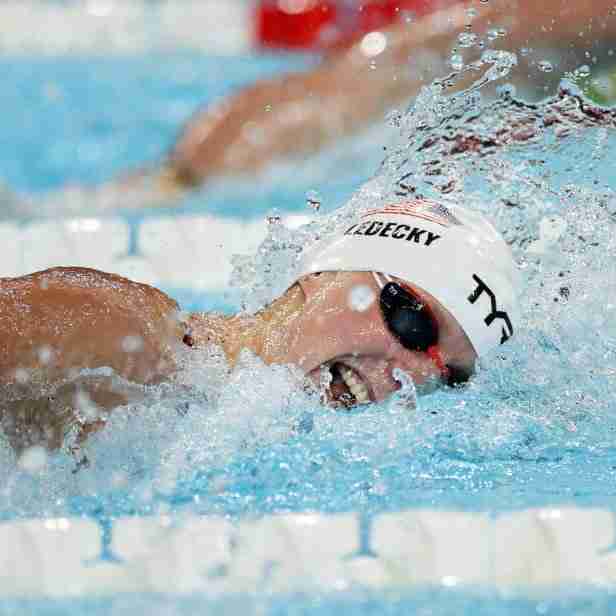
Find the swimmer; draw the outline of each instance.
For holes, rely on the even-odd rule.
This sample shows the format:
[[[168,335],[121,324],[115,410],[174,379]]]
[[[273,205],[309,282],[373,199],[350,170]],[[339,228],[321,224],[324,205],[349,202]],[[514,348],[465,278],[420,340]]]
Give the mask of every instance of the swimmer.
[[[403,19],[379,31],[373,46],[367,45],[365,38],[355,39],[347,48],[337,49],[311,70],[263,80],[236,93],[207,109],[199,110],[183,129],[161,165],[126,177],[126,185],[146,184],[154,195],[171,200],[218,177],[254,173],[273,161],[305,157],[327,145],[382,120],[387,111],[398,106],[406,106],[425,84],[452,71],[448,61],[454,47],[469,61],[478,57],[481,50],[477,45],[460,45],[459,35],[469,23],[479,41],[490,30],[502,28],[502,36],[492,35],[490,48],[517,50],[524,47],[529,51],[518,56],[519,66],[512,73],[511,80],[520,84],[541,81],[540,97],[545,96],[544,88],[550,79],[554,87],[566,72],[588,62],[584,55],[592,47],[595,51],[603,45],[611,47],[616,28],[612,0],[556,0],[507,2],[503,0],[493,0],[489,3],[435,2],[443,7],[408,24]],[[548,51],[566,47],[559,55],[558,70],[550,75],[538,70],[536,65],[544,56],[555,57]],[[457,80],[461,89],[478,78],[476,74],[469,74],[467,79]],[[475,10],[475,17],[469,17],[469,6]]]
[[[176,302],[155,288],[92,269],[70,267],[50,269],[18,278],[0,279],[0,387],[3,430],[17,451],[37,442],[53,449],[61,446],[70,429],[78,428],[80,440],[104,425],[104,413],[139,398],[145,386],[171,381],[181,368],[179,356],[201,349],[220,348],[231,371],[243,349],[247,349],[269,364],[294,365],[318,388],[325,375],[331,382],[325,397],[332,406],[348,406],[382,401],[401,386],[393,376],[396,368],[410,376],[418,387],[464,383],[474,372],[477,358],[511,338],[517,326],[517,270],[507,244],[479,213],[418,199],[363,212],[357,220],[349,220],[335,237],[320,240],[305,254],[294,283],[277,299],[255,315],[182,314]]]
[[[543,88],[550,78],[554,86],[565,72],[587,62],[585,55],[591,47],[595,56],[601,45],[611,47],[616,28],[612,0],[557,0],[508,2],[502,0],[469,5],[465,2],[435,2],[436,11],[418,18],[409,24],[402,20],[378,31],[375,45],[367,46],[364,38],[350,38],[348,46],[332,51],[315,67],[307,71],[279,76],[250,85],[205,109],[198,110],[181,131],[176,141],[160,162],[129,172],[97,187],[68,186],[50,200],[55,215],[66,201],[87,203],[90,210],[135,209],[169,205],[210,181],[221,177],[253,174],[274,161],[305,158],[327,145],[382,120],[387,111],[398,106],[406,106],[422,86],[452,71],[448,62],[453,48],[460,46],[459,35],[469,25],[480,41],[489,30],[502,27],[505,35],[490,41],[489,47],[516,50],[524,46],[529,53],[519,54],[519,65],[509,78],[524,83],[540,80]],[[15,216],[40,213],[40,203],[31,202],[24,196],[3,194],[0,186],[0,211]],[[537,62],[552,49],[564,48],[558,63],[558,69],[549,75],[537,69]],[[460,49],[468,63],[482,52],[478,45]],[[461,88],[475,80],[478,76],[472,72],[456,83]],[[469,17],[469,7],[475,11],[475,17]]]

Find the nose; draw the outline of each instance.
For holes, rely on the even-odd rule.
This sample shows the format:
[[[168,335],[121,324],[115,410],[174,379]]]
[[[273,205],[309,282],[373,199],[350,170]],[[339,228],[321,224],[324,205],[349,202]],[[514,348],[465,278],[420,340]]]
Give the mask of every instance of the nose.
[[[412,377],[416,385],[424,385],[427,381],[435,379],[440,379],[442,375],[442,369],[437,364],[434,357],[428,352],[420,351],[410,351],[397,342],[395,342],[390,349],[388,360],[388,366],[391,372],[393,380],[393,371],[396,368],[405,372]]]
[[[368,367],[366,374],[371,383],[373,396],[377,402],[385,399],[401,388],[401,383],[393,376],[396,369],[400,370],[410,376],[417,387],[422,387],[431,382],[441,380],[441,371],[430,356],[424,352],[414,352],[408,350],[395,341],[391,346],[385,356]]]
[[[426,353],[408,351],[397,342],[388,352],[379,358],[373,357],[363,357],[349,363],[359,371],[369,383],[373,398],[377,402],[384,400],[401,387],[401,383],[396,380],[393,372],[398,369],[409,375],[417,386],[421,387],[434,378],[440,379],[440,371],[434,363]]]

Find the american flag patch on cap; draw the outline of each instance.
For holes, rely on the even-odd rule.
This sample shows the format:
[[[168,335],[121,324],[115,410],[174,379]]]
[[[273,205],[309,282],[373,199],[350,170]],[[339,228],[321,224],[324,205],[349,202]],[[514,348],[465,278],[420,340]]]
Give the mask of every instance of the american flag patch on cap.
[[[440,225],[446,227],[463,224],[442,204],[434,201],[423,199],[418,199],[398,204],[393,204],[387,205],[379,209],[371,209],[362,214],[362,218],[379,214],[387,214],[404,215],[423,219]]]

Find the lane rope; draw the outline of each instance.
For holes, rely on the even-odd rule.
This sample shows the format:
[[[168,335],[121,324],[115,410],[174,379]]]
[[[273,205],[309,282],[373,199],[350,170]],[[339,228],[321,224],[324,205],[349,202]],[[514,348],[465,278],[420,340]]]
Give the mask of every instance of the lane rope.
[[[125,593],[206,594],[319,592],[333,593],[359,587],[374,590],[410,590],[427,586],[463,589],[472,592],[489,590],[533,596],[575,592],[581,588],[613,588],[616,578],[614,513],[602,509],[550,508],[499,514],[420,510],[382,514],[366,520],[355,514],[324,515],[316,514],[275,515],[234,523],[220,517],[163,517],[117,519],[106,533],[93,521],[82,519],[56,519],[0,523],[0,596],[4,598],[73,598],[117,595]]]

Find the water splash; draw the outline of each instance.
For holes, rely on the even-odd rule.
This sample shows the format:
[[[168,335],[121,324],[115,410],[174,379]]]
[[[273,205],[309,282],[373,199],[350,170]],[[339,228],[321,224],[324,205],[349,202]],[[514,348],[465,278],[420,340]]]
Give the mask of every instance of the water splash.
[[[447,97],[446,79],[425,88],[407,114],[395,116],[400,135],[397,147],[383,163],[376,177],[359,189],[348,205],[301,232],[301,248],[283,267],[291,267],[315,238],[327,236],[364,210],[390,201],[423,196],[454,204],[461,202],[488,215],[511,246],[524,274],[523,323],[513,343],[485,358],[471,384],[462,390],[442,391],[421,399],[421,411],[392,438],[390,420],[378,408],[342,418],[318,418],[311,436],[320,435],[322,448],[331,447],[341,453],[348,445],[354,471],[330,461],[326,483],[331,488],[330,497],[335,499],[334,485],[348,481],[358,488],[337,501],[343,508],[367,505],[398,508],[404,503],[469,505],[463,491],[483,494],[489,503],[505,506],[553,502],[576,490],[578,502],[600,502],[612,492],[593,487],[591,475],[607,482],[614,453],[611,436],[616,427],[613,402],[616,342],[614,259],[616,255],[614,178],[610,166],[616,149],[616,112],[591,104],[571,82],[563,82],[557,96],[533,105],[516,99],[513,88],[502,87],[496,100],[483,102],[480,89],[505,75],[516,60],[511,55],[490,53],[482,60],[495,62],[467,91]],[[371,498],[371,471],[390,468],[391,473],[380,473],[378,506]],[[403,466],[406,479],[396,482]],[[504,486],[516,485],[516,496]],[[473,508],[485,501],[471,500]],[[351,479],[363,475],[364,483]]]
[[[376,295],[374,291],[371,287],[364,285],[356,285],[351,290],[349,297],[349,307],[356,312],[364,312],[370,308],[374,303],[376,299]]]
[[[388,409],[405,409],[409,411],[418,409],[419,406],[417,389],[413,380],[408,374],[396,367],[393,372],[393,377],[400,385],[400,389],[392,395],[388,403]]]
[[[510,244],[524,272],[523,323],[512,342],[483,360],[477,375],[466,388],[442,390],[421,398],[419,412],[400,408],[393,402],[337,413],[319,406],[319,392],[305,385],[300,374],[285,367],[268,367],[247,354],[231,374],[218,349],[189,354],[176,382],[150,390],[142,403],[117,409],[109,417],[107,429],[91,438],[82,449],[91,464],[74,475],[75,461],[68,453],[54,454],[35,474],[20,470],[6,441],[0,441],[2,516],[75,512],[139,513],[186,508],[203,513],[239,514],[312,509],[327,511],[399,509],[419,505],[506,508],[575,500],[583,504],[610,504],[616,460],[614,398],[616,371],[616,273],[612,267],[616,254],[614,179],[615,113],[592,104],[567,82],[556,96],[537,105],[518,101],[511,89],[503,88],[498,99],[485,103],[480,96],[484,85],[506,76],[516,58],[492,53],[483,57],[483,64],[462,69],[478,78],[465,92],[447,97],[449,77],[424,89],[408,113],[397,116],[399,139],[373,179],[360,188],[346,206],[299,229],[288,229],[272,214],[267,239],[252,259],[236,259],[234,280],[243,292],[246,309],[262,306],[286,288],[305,249],[366,209],[387,201],[422,195],[453,203],[461,202],[490,216]]]

